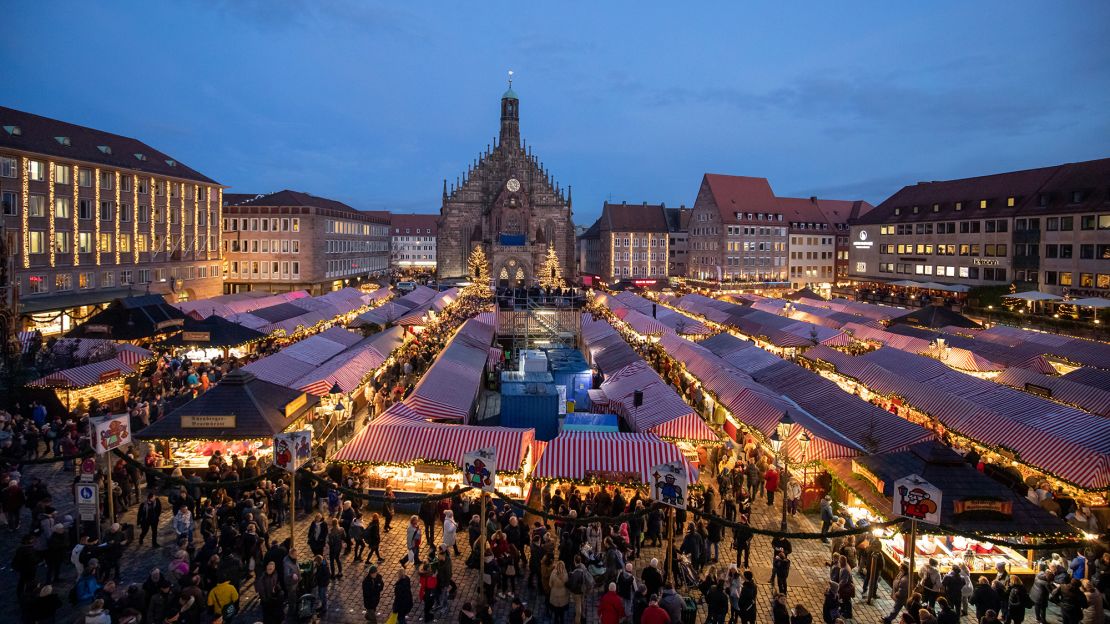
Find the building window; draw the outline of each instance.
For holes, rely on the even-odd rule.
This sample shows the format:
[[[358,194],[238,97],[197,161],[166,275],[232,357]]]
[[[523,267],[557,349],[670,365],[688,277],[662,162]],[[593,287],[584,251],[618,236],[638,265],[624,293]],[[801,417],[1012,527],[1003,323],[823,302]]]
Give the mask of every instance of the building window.
[[[82,187],[92,187],[92,172],[89,168],[79,169],[78,178],[78,185]]]
[[[79,232],[78,237],[78,253],[91,253],[93,250],[93,232]]]
[[[55,183],[58,184],[67,185],[71,184],[72,178],[72,170],[70,166],[66,165],[59,165],[61,164],[55,166]]]
[[[80,199],[78,205],[78,218],[88,220],[93,218],[93,200],[89,199]]]
[[[2,201],[2,214],[6,216],[13,216],[18,215],[19,198],[16,192],[9,191],[3,191],[0,195],[0,201]]]
[[[46,177],[46,166],[44,162],[35,160],[31,160],[29,163],[29,179],[33,181],[45,181]]]
[[[40,294],[48,292],[49,286],[45,275],[32,275],[28,277],[28,294]]]
[[[109,253],[112,252],[113,240],[113,235],[110,233],[106,233],[102,232],[99,236],[99,247],[100,251]]]
[[[130,285],[134,283],[132,270],[120,270],[120,285],[123,286]]]
[[[1072,274],[1071,272],[1059,272],[1059,286],[1069,287],[1073,285]]]
[[[29,195],[28,216],[33,217],[42,217],[46,216],[46,196],[42,195]]]
[[[60,197],[56,196],[55,199],[54,214],[55,218],[67,219],[71,217],[71,197]]]
[[[95,287],[95,280],[91,272],[80,272],[78,275],[78,289],[90,289]]]
[[[30,254],[40,254],[45,253],[46,249],[45,240],[45,232],[41,231],[30,231],[28,234],[28,250]]]
[[[102,273],[101,284],[101,288],[111,288],[115,286],[115,271],[107,271]]]
[[[55,253],[69,253],[70,249],[71,232],[59,231],[55,233]]]
[[[69,291],[73,289],[72,274],[66,273],[60,273],[55,276],[55,291]]]
[[[110,221],[113,219],[114,207],[114,202],[110,201],[102,201],[100,205],[100,217],[101,221]]]
[[[17,159],[10,157],[0,157],[0,177],[13,178],[17,178],[19,169]]]

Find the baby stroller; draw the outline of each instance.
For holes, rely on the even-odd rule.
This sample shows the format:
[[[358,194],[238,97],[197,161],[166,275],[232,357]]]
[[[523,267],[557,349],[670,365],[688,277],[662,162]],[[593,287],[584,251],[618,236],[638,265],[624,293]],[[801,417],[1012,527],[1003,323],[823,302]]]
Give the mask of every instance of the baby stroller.
[[[593,551],[589,544],[583,544],[580,548],[580,553],[587,568],[594,580],[595,586],[600,584],[606,575],[607,570],[602,557]]]
[[[676,587],[680,587],[688,589],[696,588],[698,585],[698,580],[688,556],[677,552],[673,562],[673,571]]]
[[[308,593],[300,596],[297,605],[297,621],[300,623],[307,623],[315,621],[319,608],[319,600],[315,593]]]

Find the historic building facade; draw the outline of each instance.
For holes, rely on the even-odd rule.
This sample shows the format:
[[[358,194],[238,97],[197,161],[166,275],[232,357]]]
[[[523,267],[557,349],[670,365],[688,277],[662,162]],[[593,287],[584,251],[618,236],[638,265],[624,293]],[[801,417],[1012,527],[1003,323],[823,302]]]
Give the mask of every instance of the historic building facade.
[[[488,257],[494,286],[528,286],[536,281],[549,245],[553,245],[563,267],[564,278],[573,282],[575,274],[575,243],[570,186],[563,190],[552,178],[541,162],[521,142],[519,126],[519,99],[511,87],[502,95],[500,135],[495,146],[490,146],[469,166],[465,175],[449,188],[445,179],[436,246],[437,272],[440,280],[467,276],[467,260],[474,246],[482,246]]]

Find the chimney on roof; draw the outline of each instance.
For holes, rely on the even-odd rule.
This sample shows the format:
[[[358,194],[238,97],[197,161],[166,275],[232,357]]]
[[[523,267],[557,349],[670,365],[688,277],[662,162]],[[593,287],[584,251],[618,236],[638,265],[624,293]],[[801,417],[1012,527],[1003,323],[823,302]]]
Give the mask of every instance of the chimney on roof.
[[[811,203],[816,203],[817,199],[817,197],[815,196],[811,196],[810,199]]]
[[[627,202],[626,201],[622,201],[622,205],[627,205]]]
[[[661,202],[660,207],[664,209],[666,208],[665,203],[663,202]]]

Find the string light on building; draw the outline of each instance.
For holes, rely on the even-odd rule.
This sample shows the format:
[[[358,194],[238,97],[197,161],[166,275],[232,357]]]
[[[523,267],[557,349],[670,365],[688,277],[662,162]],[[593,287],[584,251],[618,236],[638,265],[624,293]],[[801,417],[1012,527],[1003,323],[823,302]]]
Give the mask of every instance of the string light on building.
[[[179,225],[179,239],[178,243],[181,251],[181,259],[184,259],[186,251],[185,238],[185,215],[185,193],[186,187],[184,183],[177,183],[179,191],[180,204]]]
[[[56,264],[56,252],[55,247],[56,243],[55,208],[55,179],[56,165],[52,160],[48,165],[49,172],[48,185],[48,211],[49,265],[52,269]]]
[[[73,265],[75,267],[80,265],[79,248],[79,222],[78,218],[80,201],[79,200],[79,166],[74,165],[71,183],[73,193],[71,210],[73,238],[72,237]]]
[[[217,230],[218,241],[217,242],[217,250],[218,258],[223,259],[223,247],[222,243],[223,233],[223,228],[219,227]],[[217,191],[217,217],[222,224],[222,201],[223,189],[219,188]]]
[[[211,238],[212,234],[211,230],[212,226],[213,216],[211,208],[211,187],[205,187],[206,200],[205,204],[206,208],[206,232],[204,249],[206,261],[211,259]]]
[[[94,193],[94,202],[93,206],[94,222],[94,259],[97,266],[101,265],[101,255],[100,236],[101,230],[100,207],[101,197],[100,178],[101,170],[97,168],[93,171]]]
[[[132,174],[132,248],[133,264],[139,264],[138,226],[140,211],[138,201],[138,193],[139,179],[138,175]]]
[[[198,237],[199,233],[199,225],[198,221],[199,213],[199,186],[194,184],[193,187],[193,249],[194,259],[195,259],[199,250],[199,241]]]
[[[30,238],[28,214],[29,202],[29,158],[23,157],[21,161],[22,171],[22,196],[21,200],[22,208],[21,212],[23,244],[21,246],[21,255],[23,268],[29,268],[30,264],[29,260]]]
[[[121,254],[120,247],[121,237],[120,224],[122,213],[120,200],[121,196],[120,191],[120,187],[121,175],[119,171],[114,172],[115,182],[114,186],[115,194],[115,221],[114,225],[115,235],[115,245],[114,252],[115,264],[119,265],[121,261]]]
[[[155,229],[156,196],[155,189],[155,178],[151,177],[149,180],[147,195],[148,195],[150,215],[148,219],[149,225],[149,244],[148,248],[149,258],[153,261],[156,251],[155,240],[156,242]]]

